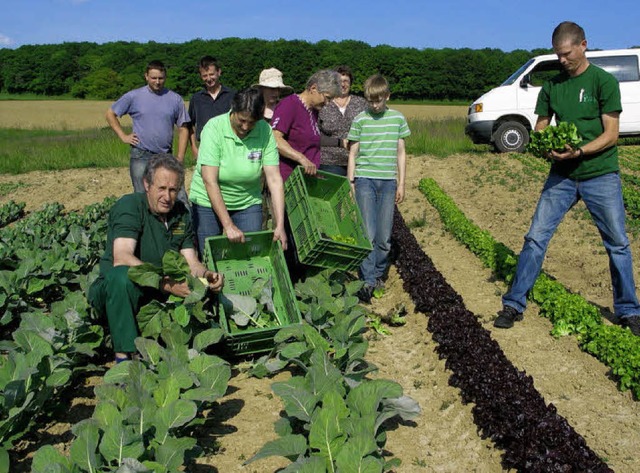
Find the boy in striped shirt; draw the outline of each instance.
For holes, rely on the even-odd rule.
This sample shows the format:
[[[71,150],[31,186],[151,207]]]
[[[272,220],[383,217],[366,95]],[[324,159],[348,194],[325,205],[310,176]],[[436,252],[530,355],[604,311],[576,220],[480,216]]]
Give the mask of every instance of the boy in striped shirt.
[[[391,242],[391,235],[395,205],[404,200],[405,173],[406,167],[405,138],[411,134],[405,118],[400,112],[387,108],[386,104],[390,96],[388,81],[377,73],[366,80],[364,86],[364,93],[368,108],[354,119],[347,138],[350,142],[350,148],[347,175],[362,215],[373,250],[363,262],[358,273],[365,284],[359,295],[362,302],[369,303],[374,289],[384,287],[383,279],[387,269]]]

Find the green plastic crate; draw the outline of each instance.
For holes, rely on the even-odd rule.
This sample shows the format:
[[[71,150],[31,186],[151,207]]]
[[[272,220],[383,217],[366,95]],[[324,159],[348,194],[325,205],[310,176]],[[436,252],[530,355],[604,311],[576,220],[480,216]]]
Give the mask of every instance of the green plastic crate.
[[[307,265],[349,271],[355,271],[372,250],[359,208],[351,195],[349,182],[345,177],[319,170],[316,176],[305,175],[302,171],[302,166],[297,166],[285,183],[285,198],[287,213],[300,262]],[[351,237],[355,243],[335,241],[331,236]]]
[[[295,294],[286,265],[282,248],[279,242],[273,242],[273,231],[260,231],[262,232],[245,233],[245,243],[231,243],[226,236],[209,237],[205,241],[205,249],[204,254],[205,264],[208,268],[224,275],[223,293],[248,295],[256,279],[273,277],[273,300],[277,317],[285,323],[281,326],[263,328],[255,327],[235,330],[231,328],[223,307],[219,304],[220,323],[225,333],[225,346],[232,355],[247,355],[267,352],[273,348],[275,334],[284,326],[302,323],[302,318],[295,298]]]

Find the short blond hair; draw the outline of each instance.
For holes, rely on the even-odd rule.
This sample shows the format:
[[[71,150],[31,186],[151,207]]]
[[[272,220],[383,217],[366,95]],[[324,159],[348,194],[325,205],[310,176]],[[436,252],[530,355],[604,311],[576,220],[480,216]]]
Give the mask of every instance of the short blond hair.
[[[375,74],[366,79],[364,86],[364,95],[367,100],[379,100],[386,97],[390,94],[389,84],[387,80],[380,74]]]

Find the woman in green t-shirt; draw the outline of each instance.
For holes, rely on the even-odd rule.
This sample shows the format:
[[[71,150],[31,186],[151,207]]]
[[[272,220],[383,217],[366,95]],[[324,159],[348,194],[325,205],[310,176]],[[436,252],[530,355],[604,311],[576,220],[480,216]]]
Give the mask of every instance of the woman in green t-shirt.
[[[275,140],[268,124],[263,119],[264,101],[260,90],[255,86],[236,93],[230,112],[213,118],[203,128],[197,164],[190,187],[190,200],[193,205],[192,217],[198,241],[199,252],[202,256],[205,238],[225,233],[232,242],[245,242],[245,232],[259,231],[262,227],[262,198],[260,178],[263,172],[271,195],[274,221],[274,240],[279,240],[286,249],[286,235],[284,229],[284,196],[283,183],[279,170],[279,158]]]

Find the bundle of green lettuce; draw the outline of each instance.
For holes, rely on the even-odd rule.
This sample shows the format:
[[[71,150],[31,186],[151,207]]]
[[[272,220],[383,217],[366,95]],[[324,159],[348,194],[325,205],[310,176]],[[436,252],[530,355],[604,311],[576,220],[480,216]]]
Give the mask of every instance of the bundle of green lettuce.
[[[561,152],[565,150],[567,144],[572,147],[576,147],[580,144],[582,140],[578,133],[577,127],[573,123],[565,122],[560,122],[555,126],[548,126],[544,129],[540,131],[535,131],[531,133],[527,150],[538,157],[544,158],[548,158],[548,153],[555,151]]]

